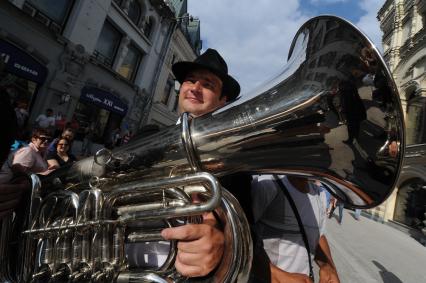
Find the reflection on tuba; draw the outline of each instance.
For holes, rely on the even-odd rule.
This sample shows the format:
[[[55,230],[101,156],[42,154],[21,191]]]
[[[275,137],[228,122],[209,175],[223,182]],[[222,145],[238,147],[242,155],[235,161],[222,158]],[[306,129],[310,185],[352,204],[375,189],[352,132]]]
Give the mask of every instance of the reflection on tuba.
[[[42,181],[43,185],[33,190],[24,231],[18,235],[20,241],[18,258],[14,262],[11,253],[1,256],[8,263],[2,265],[2,277],[12,282],[178,282],[183,279],[173,269],[175,243],[167,243],[170,252],[159,269],[143,267],[130,250],[151,241],[160,241],[159,229],[188,222],[196,222],[200,213],[216,209],[225,223],[226,250],[223,261],[213,276],[213,282],[246,282],[251,264],[252,248],[246,220],[236,200],[218,184],[217,178],[237,172],[260,173],[276,173],[303,176],[322,181],[331,193],[352,207],[369,208],[382,203],[391,192],[398,177],[402,162],[404,143],[403,117],[399,98],[390,73],[376,48],[360,31],[344,20],[330,16],[320,16],[310,20],[301,27],[292,43],[287,64],[277,76],[223,109],[191,120],[184,113],[181,124],[167,128],[152,136],[136,140],[113,151],[102,150],[93,157],[77,162],[70,168],[60,169]],[[190,198],[192,192],[202,193],[206,202],[194,204]],[[398,144],[398,152],[390,154],[383,149],[385,144]]]

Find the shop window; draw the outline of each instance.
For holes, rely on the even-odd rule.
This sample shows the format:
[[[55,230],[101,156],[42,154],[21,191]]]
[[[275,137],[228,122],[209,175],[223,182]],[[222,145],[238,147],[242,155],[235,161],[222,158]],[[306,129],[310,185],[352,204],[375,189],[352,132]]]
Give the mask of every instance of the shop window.
[[[174,81],[170,78],[169,78],[166,84],[166,86],[163,95],[161,99],[161,101],[164,105],[168,105],[170,99],[174,86]]]
[[[105,22],[97,42],[93,56],[99,61],[107,66],[112,67],[115,55],[119,46],[122,36],[120,32],[115,28],[114,28],[112,24],[107,21]]]
[[[138,1],[136,0],[131,0],[129,4],[128,15],[128,16],[133,23],[138,24],[141,16],[141,7]]]
[[[125,58],[124,58],[123,62],[118,70],[118,73],[125,78],[131,81],[133,81],[135,76],[137,72],[138,67],[142,57],[142,53],[135,47],[131,44],[128,49],[128,51]]]
[[[59,24],[63,25],[65,21],[69,11],[74,1],[64,0],[29,0],[28,3],[49,18]]]

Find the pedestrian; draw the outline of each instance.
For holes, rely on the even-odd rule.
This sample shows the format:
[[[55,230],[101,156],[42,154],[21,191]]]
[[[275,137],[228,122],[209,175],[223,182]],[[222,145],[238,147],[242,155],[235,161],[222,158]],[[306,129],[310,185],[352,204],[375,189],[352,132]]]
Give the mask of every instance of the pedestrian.
[[[128,143],[132,137],[133,135],[131,130],[128,130],[124,136],[123,136],[122,140],[122,144],[124,145]]]
[[[49,144],[48,149],[48,153],[55,153],[57,150],[57,144],[60,138],[65,138],[69,141],[68,152],[69,153],[71,154],[72,152],[72,148],[75,135],[75,132],[73,128],[65,128],[61,134],[61,136],[57,138],[53,139],[53,141]]]
[[[354,217],[356,220],[360,220],[361,210],[362,209],[355,209]]]
[[[55,169],[49,167],[45,159],[44,159],[47,148],[51,138],[48,133],[45,129],[35,129],[32,135],[31,142],[26,146],[19,149],[15,152],[13,157],[12,166],[13,170],[19,171],[23,173],[47,175]]]
[[[30,190],[31,184],[30,180],[27,175],[14,172],[11,169],[11,164],[7,164],[10,153],[10,147],[17,135],[18,127],[16,116],[8,96],[3,93],[0,93],[0,120],[8,127],[0,127],[0,207],[0,220],[9,215],[14,211],[19,204],[23,194]]]
[[[43,129],[47,131],[47,134],[52,135],[55,125],[56,120],[54,116],[53,115],[54,113],[52,109],[51,108],[47,108],[45,114],[41,114],[36,118],[35,123],[36,123],[34,128],[39,128]]]
[[[92,154],[93,139],[95,138],[95,129],[96,131],[95,123],[92,123],[84,129],[84,136],[82,145],[81,152],[80,154],[83,156],[88,156]]]
[[[56,151],[54,152],[48,152],[46,159],[49,166],[49,168],[56,169],[71,164],[76,161],[76,159],[74,155],[70,153],[69,152],[69,148],[71,143],[70,140],[64,137],[60,137],[62,138],[59,138],[56,144]]]
[[[285,282],[293,280],[308,280],[308,276],[312,281],[314,276],[312,263],[315,259],[319,267],[320,282],[340,283],[325,234],[326,214],[326,191],[321,182],[308,180],[301,177],[265,174],[253,177],[252,185],[253,213],[254,218],[256,235],[263,241],[264,247],[272,263],[272,277],[276,278],[278,282]]]

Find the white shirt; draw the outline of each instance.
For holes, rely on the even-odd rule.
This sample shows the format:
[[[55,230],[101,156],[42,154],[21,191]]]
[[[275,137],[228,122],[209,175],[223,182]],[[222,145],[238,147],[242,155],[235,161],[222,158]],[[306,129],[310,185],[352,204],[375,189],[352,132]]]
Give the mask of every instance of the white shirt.
[[[41,128],[45,128],[52,127],[55,125],[55,117],[51,116],[49,116],[49,117],[44,114],[40,114],[36,119],[36,121]]]
[[[278,185],[276,184],[272,175],[253,176],[252,187],[253,211],[255,223],[256,234],[263,240],[264,248],[273,264],[288,272],[294,272],[309,275],[309,266],[306,248],[296,218],[288,201]],[[288,180],[284,175],[280,177],[293,199],[298,211],[306,232],[310,248],[311,254],[314,253],[319,241],[320,236],[324,234],[325,230],[326,216],[326,200],[325,189],[316,185],[312,182],[309,182],[309,193],[303,193],[296,189]]]

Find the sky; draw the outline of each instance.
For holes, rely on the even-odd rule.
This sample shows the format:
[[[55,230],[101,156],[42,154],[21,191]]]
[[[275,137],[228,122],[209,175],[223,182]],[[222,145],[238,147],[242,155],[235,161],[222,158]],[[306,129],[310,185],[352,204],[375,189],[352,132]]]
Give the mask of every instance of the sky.
[[[340,16],[350,21],[360,28],[377,46],[381,50],[381,33],[377,17],[377,13],[386,0],[244,0],[188,0],[188,11],[193,17],[198,17],[201,23],[201,38],[203,42],[203,51],[209,48],[217,49],[227,62],[230,74],[239,81],[242,89],[242,95],[279,73],[286,63],[289,48],[295,34],[305,21],[314,16],[325,14]]]

